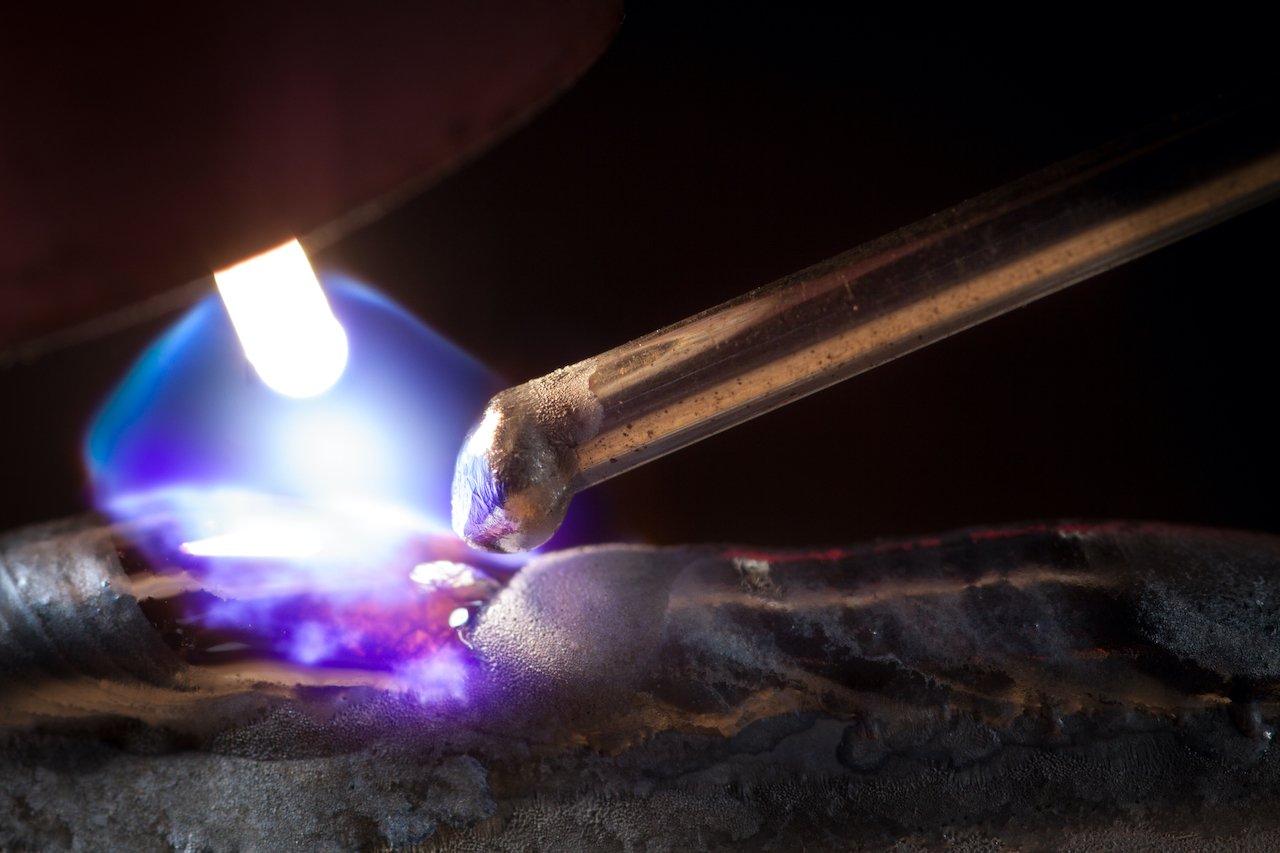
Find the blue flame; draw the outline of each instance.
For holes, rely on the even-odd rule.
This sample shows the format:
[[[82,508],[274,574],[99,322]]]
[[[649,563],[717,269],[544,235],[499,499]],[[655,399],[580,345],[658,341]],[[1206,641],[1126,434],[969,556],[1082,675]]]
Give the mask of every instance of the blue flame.
[[[149,531],[137,544],[157,565],[181,556],[182,568],[196,575],[214,600],[188,616],[206,626],[255,632],[280,656],[304,664],[362,663],[405,674],[419,694],[455,696],[460,690],[455,662],[437,646],[431,655],[403,639],[426,628],[448,634],[456,602],[437,603],[409,574],[422,559],[457,558],[467,551],[450,529],[450,487],[456,454],[467,432],[502,383],[492,372],[387,299],[354,281],[326,274],[323,280],[332,310],[346,331],[350,356],[344,375],[324,395],[303,399],[282,396],[265,385],[247,363],[222,303],[211,293],[145,351],[95,417],[83,450],[96,505],[113,520]],[[439,626],[423,626],[423,614],[439,612]]]
[[[152,511],[178,521],[188,542],[235,523],[233,495],[245,493],[291,499],[310,506],[363,512],[423,535],[448,533],[449,489],[456,452],[467,430],[502,383],[486,368],[382,296],[349,280],[325,277],[331,306],[350,337],[350,363],[341,380],[325,394],[308,400],[283,397],[263,384],[245,361],[225,311],[214,294],[202,301],[144,353],[98,414],[89,430],[85,453],[96,505],[120,521]],[[209,495],[221,495],[225,499],[211,508]]]

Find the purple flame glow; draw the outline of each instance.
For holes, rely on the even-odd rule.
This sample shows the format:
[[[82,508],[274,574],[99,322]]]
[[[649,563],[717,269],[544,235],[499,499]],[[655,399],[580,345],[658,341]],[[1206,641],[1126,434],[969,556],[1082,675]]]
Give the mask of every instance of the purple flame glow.
[[[461,699],[465,674],[462,651],[446,642],[465,621],[457,610],[470,606],[477,576],[460,571],[467,583],[422,582],[425,570],[413,568],[432,561],[476,560],[449,528],[449,491],[454,460],[467,430],[501,384],[487,369],[381,296],[353,282],[326,275],[324,282],[333,312],[346,330],[351,354],[345,373],[328,392],[305,400],[281,396],[263,384],[247,364],[227,316],[214,294],[197,305],[145,352],[99,412],[86,436],[85,455],[96,505],[114,520],[142,532],[133,540],[154,570],[179,572],[190,581],[170,629],[186,638],[203,632],[215,637],[205,654],[255,648],[300,664],[381,669],[397,673],[409,691],[425,700]]]

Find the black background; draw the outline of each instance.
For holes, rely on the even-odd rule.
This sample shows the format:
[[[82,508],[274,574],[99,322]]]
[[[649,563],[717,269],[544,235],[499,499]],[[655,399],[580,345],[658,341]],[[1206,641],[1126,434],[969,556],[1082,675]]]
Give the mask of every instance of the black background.
[[[596,353],[1154,120],[1238,88],[1265,89],[1274,81],[1266,27],[1213,7],[1211,20],[1080,18],[1046,8],[1033,20],[939,16],[913,7],[892,17],[802,4],[635,2],[611,49],[574,89],[523,128],[413,201],[318,258],[386,291],[516,383]],[[1272,205],[602,485],[584,502],[587,537],[808,546],[990,523],[1066,517],[1154,519],[1279,531],[1274,402],[1279,205]],[[0,530],[86,508],[77,447],[93,408],[165,321],[156,321],[0,370]]]

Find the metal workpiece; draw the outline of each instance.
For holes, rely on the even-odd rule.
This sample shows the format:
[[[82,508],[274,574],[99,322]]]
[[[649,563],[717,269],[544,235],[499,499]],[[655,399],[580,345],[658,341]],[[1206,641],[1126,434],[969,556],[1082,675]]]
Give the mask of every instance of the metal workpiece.
[[[0,682],[6,689],[0,695],[0,711],[18,683],[81,680],[87,684],[100,680],[171,687],[182,664],[170,649],[165,646],[129,592],[129,582],[120,564],[109,526],[89,516],[26,528],[0,537]]]
[[[1161,526],[1056,524],[982,530],[809,553],[726,547],[598,547],[546,555],[531,562],[477,615],[465,693],[438,704],[385,684],[300,683],[281,673],[213,691],[185,664],[174,685],[137,693],[130,663],[86,677],[71,666],[0,683],[0,847],[7,849],[308,849],[526,850],[543,848],[724,850],[1107,849],[1263,849],[1280,825],[1280,754],[1272,748],[1280,704],[1280,540],[1270,536]],[[96,636],[104,660],[128,654],[111,630],[132,631],[131,622],[86,623],[97,602],[44,618],[51,636]],[[15,561],[9,545],[5,578],[15,589],[49,561]],[[111,571],[113,556],[72,540],[63,552]],[[23,599],[2,602],[7,626]],[[4,655],[21,654],[6,634]]]
[[[1280,112],[1268,106],[1203,121],[1191,118],[1067,161],[642,338],[497,395],[460,453],[453,489],[454,527],[472,546],[516,552],[540,545],[557,529],[572,494],[818,390],[1144,254],[1274,198],[1280,191]]]

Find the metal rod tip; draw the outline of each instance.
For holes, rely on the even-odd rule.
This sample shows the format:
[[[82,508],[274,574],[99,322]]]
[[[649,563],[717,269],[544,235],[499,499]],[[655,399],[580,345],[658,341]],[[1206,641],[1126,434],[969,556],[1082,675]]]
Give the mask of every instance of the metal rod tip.
[[[573,493],[562,454],[527,404],[518,400],[524,387],[507,390],[492,400],[464,443],[457,460],[452,488],[452,527],[472,548],[509,553],[531,550],[545,543],[560,526]]]

